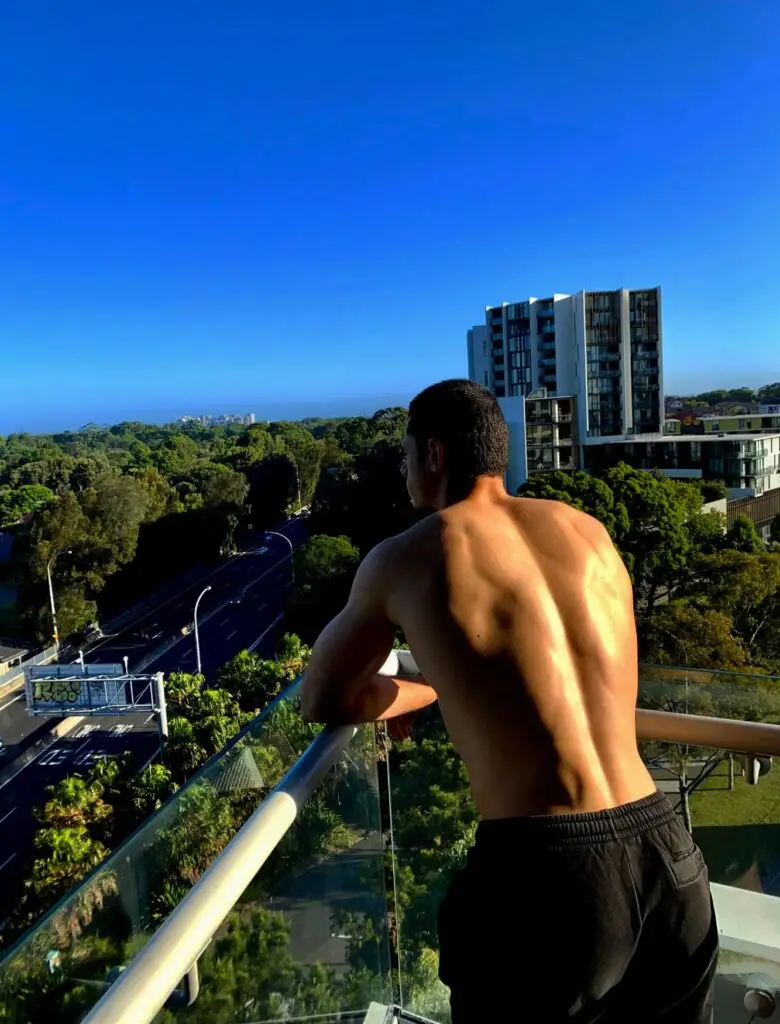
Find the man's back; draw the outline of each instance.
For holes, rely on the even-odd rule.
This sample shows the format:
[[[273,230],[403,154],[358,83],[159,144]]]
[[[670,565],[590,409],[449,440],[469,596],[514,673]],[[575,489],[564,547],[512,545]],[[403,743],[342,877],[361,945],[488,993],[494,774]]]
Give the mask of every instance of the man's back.
[[[598,521],[557,502],[515,498],[477,489],[469,498],[433,515],[394,542],[395,567],[388,594],[388,615],[402,627],[424,677],[436,691],[448,731],[467,765],[478,810],[486,818],[605,809],[642,798],[655,788],[637,753],[634,720],[637,684],[637,656],[631,585],[621,559]]]

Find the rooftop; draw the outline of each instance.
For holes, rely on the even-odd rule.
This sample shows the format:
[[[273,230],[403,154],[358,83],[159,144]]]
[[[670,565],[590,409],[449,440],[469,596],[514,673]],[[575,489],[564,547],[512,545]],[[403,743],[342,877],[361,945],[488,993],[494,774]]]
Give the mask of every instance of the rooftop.
[[[19,646],[19,641],[17,641],[0,638],[0,663],[4,663],[20,657],[26,656],[29,652],[28,648]]]
[[[594,445],[598,444],[647,443],[709,443],[721,440],[732,441],[765,441],[780,437],[780,433],[755,432],[743,433],[676,434],[663,434],[659,433],[609,436],[588,439],[588,443]]]

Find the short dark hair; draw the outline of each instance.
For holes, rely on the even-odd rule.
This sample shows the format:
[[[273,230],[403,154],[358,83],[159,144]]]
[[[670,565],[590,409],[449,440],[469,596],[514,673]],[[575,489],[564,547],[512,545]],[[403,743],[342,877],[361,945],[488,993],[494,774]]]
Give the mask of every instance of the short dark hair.
[[[446,447],[448,458],[447,474],[455,483],[470,486],[479,475],[501,476],[507,471],[509,455],[509,436],[508,427],[496,398],[485,387],[466,379],[450,379],[431,385],[418,394],[410,403],[407,433],[416,440],[419,456],[424,459],[429,438],[437,439]]]

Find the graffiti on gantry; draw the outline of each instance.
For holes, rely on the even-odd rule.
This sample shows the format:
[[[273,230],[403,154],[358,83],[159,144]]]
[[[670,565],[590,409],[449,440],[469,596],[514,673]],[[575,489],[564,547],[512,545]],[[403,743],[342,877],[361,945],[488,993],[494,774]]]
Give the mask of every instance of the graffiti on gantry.
[[[53,679],[42,679],[34,682],[33,687],[33,697],[36,702],[46,703],[73,704],[78,701],[82,690],[82,684],[80,680]]]

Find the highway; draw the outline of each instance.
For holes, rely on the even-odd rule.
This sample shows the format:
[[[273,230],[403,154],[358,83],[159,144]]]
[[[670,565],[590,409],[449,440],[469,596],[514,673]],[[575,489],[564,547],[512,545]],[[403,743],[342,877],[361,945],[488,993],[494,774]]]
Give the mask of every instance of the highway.
[[[140,768],[159,748],[159,737],[156,723],[150,715],[134,715],[121,718],[110,716],[85,719],[69,734],[57,739],[33,761],[0,788],[0,923],[4,920],[18,900],[27,862],[38,825],[32,813],[34,807],[42,805],[47,798],[46,787],[71,774],[86,771],[95,760],[105,757],[116,757],[129,749],[135,766]]]
[[[202,668],[209,682],[214,680],[217,670],[236,653],[250,647],[263,657],[273,657],[279,621],[291,581],[292,570],[289,544],[279,537],[269,537],[256,549],[233,555],[202,580],[161,603],[124,630],[90,647],[84,656],[87,664],[120,663],[126,655],[131,672],[195,672],[196,662],[194,633],[181,634],[183,628],[192,624],[195,601],[206,586],[212,587],[200,602],[198,613]],[[95,759],[131,752],[134,764],[139,768],[155,753],[159,742],[154,716],[141,714],[126,716],[103,716],[84,719],[71,733],[56,740],[10,780],[0,785],[0,926],[17,898],[36,827],[32,809],[46,801],[46,787],[73,773],[86,770]],[[49,732],[56,719],[31,717],[26,711],[23,690],[0,697],[0,736],[5,744],[0,756],[0,767],[5,767],[23,749]],[[282,528],[295,546],[306,538],[305,523],[294,519]]]

